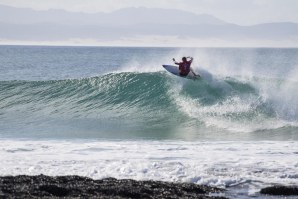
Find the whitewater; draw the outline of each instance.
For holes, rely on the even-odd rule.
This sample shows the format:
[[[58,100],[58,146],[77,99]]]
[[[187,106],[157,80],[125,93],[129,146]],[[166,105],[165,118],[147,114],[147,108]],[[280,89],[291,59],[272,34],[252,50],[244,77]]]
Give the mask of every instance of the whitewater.
[[[279,184],[290,185],[297,184],[298,162],[298,49],[246,48],[159,48],[71,47],[15,46],[0,46],[0,137],[1,143],[0,156],[1,164],[0,175],[40,174],[53,175],[81,175],[98,179],[106,177],[129,178],[140,180],[146,179],[204,184],[229,188],[227,195],[245,198],[259,197],[258,190],[266,185]],[[173,76],[162,68],[161,64],[170,64],[173,57],[177,59],[183,56],[191,56],[195,58],[193,67],[203,78],[197,82]]]

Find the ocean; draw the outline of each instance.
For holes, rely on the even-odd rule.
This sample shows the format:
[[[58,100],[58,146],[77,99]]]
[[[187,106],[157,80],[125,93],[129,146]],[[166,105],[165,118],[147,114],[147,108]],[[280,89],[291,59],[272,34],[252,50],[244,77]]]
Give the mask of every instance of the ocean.
[[[189,182],[221,187],[228,189],[226,196],[240,198],[263,197],[257,192],[263,187],[275,184],[292,185],[298,183],[298,48],[152,48],[130,47],[66,47],[44,46],[0,46],[0,158],[1,162],[0,175],[35,175],[39,174],[52,175],[80,175],[98,179],[106,177],[125,178],[140,180],[158,180],[176,182]],[[172,64],[172,57],[178,60],[185,56],[194,56],[193,69],[203,77],[196,81],[177,77],[164,70],[161,64]]]

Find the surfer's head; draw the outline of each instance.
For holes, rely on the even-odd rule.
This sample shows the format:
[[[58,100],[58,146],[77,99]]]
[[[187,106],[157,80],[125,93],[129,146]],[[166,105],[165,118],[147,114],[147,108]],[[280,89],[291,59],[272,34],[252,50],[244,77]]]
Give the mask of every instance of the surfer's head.
[[[182,60],[183,62],[187,61],[186,57],[183,57]]]

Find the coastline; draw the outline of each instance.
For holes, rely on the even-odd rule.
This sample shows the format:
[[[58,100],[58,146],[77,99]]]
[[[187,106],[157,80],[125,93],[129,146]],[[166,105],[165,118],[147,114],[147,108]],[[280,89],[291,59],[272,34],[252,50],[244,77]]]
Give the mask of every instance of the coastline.
[[[78,176],[53,176],[39,175],[35,176],[20,175],[16,176],[6,176],[0,177],[0,198],[38,198],[42,197],[59,198],[61,197],[66,198],[81,197],[86,198],[90,197],[103,198],[177,198],[189,198],[212,199],[222,199],[226,197],[212,196],[212,194],[219,194],[224,192],[223,189],[202,185],[198,185],[191,183],[176,183],[157,181],[139,181],[128,179],[123,179],[107,178],[99,180],[94,180],[90,178]]]
[[[62,176],[48,176],[40,174],[42,175],[28,176],[29,175],[8,176],[0,176],[0,198],[82,198],[116,198],[120,199],[129,198],[181,198],[218,199],[230,198],[228,196],[227,190],[220,188],[204,185],[199,185],[192,183],[177,183],[151,180],[139,181],[128,179],[105,178],[99,180],[95,180],[91,178],[74,175]],[[274,185],[260,190],[259,195],[260,198],[271,196],[269,197],[280,196],[298,196],[298,186],[290,186]]]

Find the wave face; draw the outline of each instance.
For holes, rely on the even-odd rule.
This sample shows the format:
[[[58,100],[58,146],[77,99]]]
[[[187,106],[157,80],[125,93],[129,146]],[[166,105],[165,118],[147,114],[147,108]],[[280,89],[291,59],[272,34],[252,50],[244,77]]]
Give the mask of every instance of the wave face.
[[[7,136],[21,135],[26,137],[32,135],[36,136],[87,137],[112,138],[134,138],[143,137],[172,139],[170,138],[198,139],[212,137],[226,137],[226,132],[242,136],[253,136],[257,134],[280,132],[297,132],[298,114],[298,103],[297,92],[298,82],[273,78],[250,78],[246,79],[236,78],[216,78],[205,71],[200,71],[204,79],[197,81],[192,81],[174,77],[165,72],[145,72],[141,73],[129,72],[123,72],[111,73],[95,77],[63,80],[27,81],[0,81],[0,124],[3,133]]]

